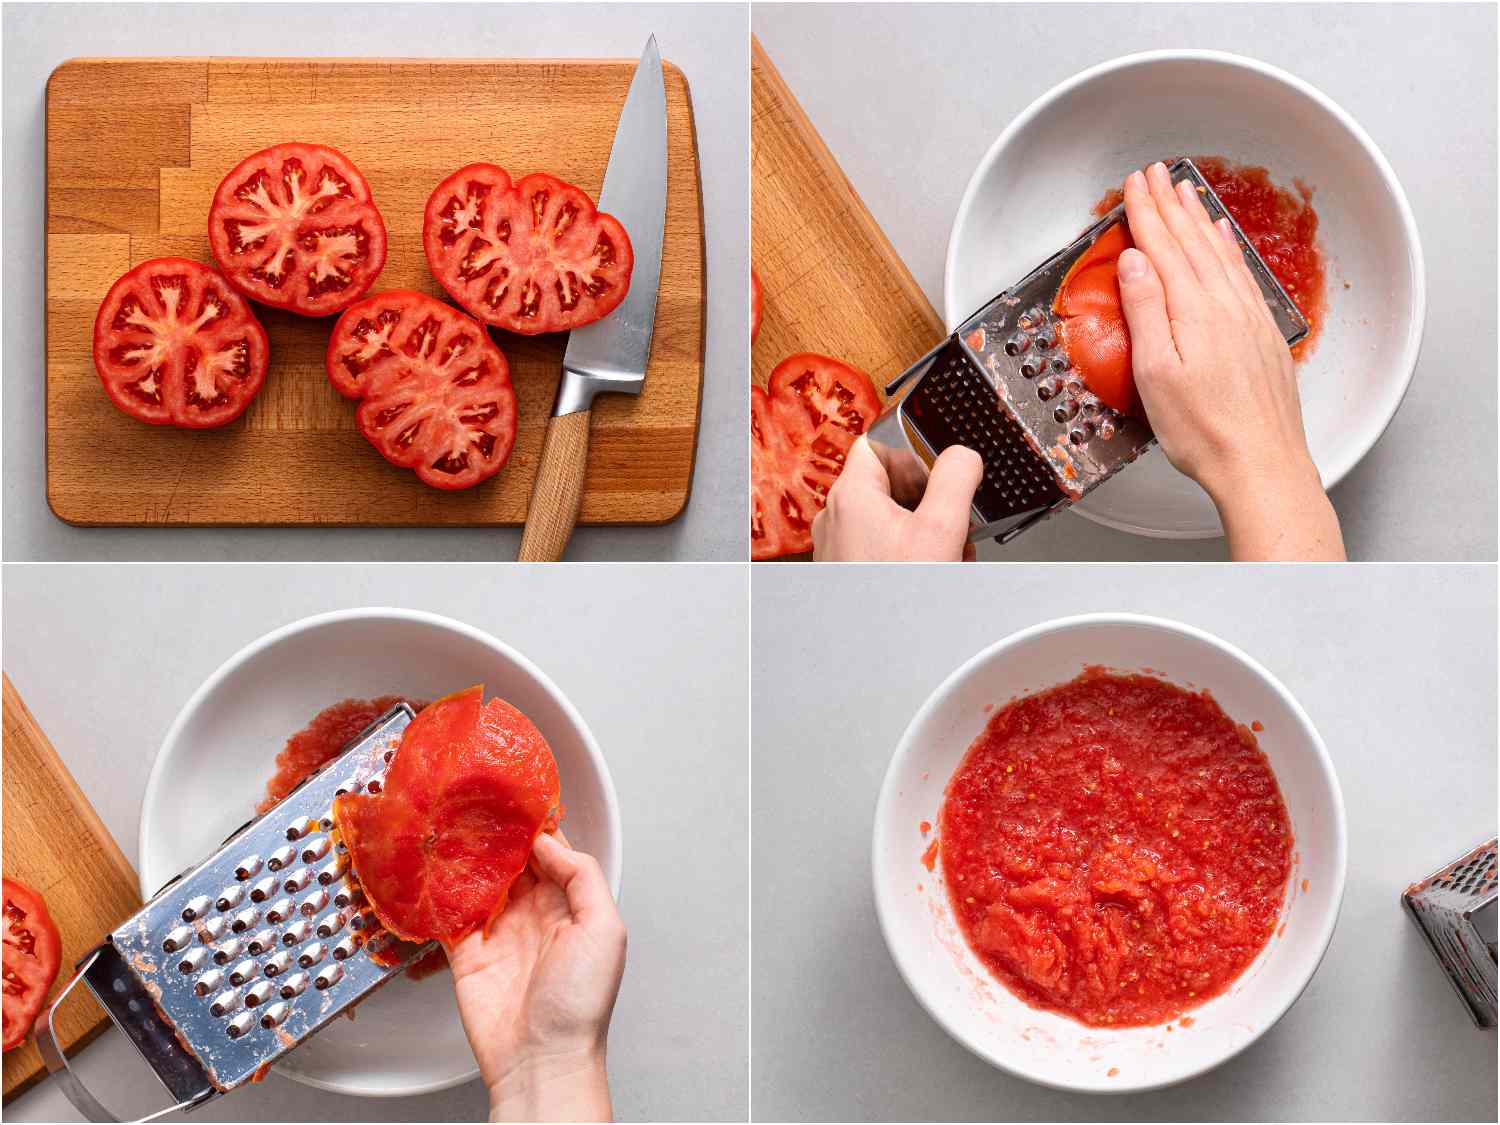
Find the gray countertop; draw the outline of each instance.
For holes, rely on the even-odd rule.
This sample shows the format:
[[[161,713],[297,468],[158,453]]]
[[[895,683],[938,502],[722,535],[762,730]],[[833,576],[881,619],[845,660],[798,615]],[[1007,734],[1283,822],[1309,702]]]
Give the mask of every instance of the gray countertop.
[[[1414,209],[1428,268],[1429,316],[1418,370],[1402,408],[1377,446],[1333,492],[1351,559],[1492,561],[1496,556],[1496,394],[1496,117],[1496,9],[1493,5],[883,4],[856,19],[845,5],[756,3],[752,28],[854,186],[936,308],[942,310],[941,275],[948,235],[964,187],[983,153],[1014,116],[1053,85],[1084,68],[1127,53],[1170,47],[1214,48],[1254,56],[1310,80],[1358,119],[1390,160]],[[1223,540],[1173,542],[1135,537],[1069,514],[1050,519],[1003,550],[988,543],[980,557],[999,559],[1212,560],[1227,557]]]
[[[362,605],[401,606],[451,616],[503,639],[530,658],[564,691],[591,727],[608,761],[620,800],[625,861],[621,901],[630,937],[627,968],[609,1039],[611,1082],[618,1116],[633,1120],[745,1120],[747,1100],[748,944],[747,644],[744,571],[737,566],[365,566],[6,566],[3,667],[126,856],[136,860],[140,804],[150,764],[175,714],[202,681],[241,646],[281,625],[314,613]],[[275,1074],[187,1117],[192,1121],[484,1120],[487,1100],[478,1081],[428,1096],[378,1100],[324,1093]],[[166,1105],[162,1089],[122,1035],[112,1029],[76,1058],[85,1080],[117,1111],[140,1113]],[[5,1107],[6,1121],[80,1120],[54,1084],[48,1080]]]
[[[682,67],[691,88],[699,147],[707,250],[707,334],[699,442],[691,496],[683,516],[666,526],[578,528],[568,559],[744,559],[746,551],[748,405],[744,390],[748,320],[748,117],[746,9],[742,4],[508,5],[7,4],[4,8],[4,391],[4,556],[5,560],[359,560],[492,560],[514,558],[520,529],[74,528],[52,515],[45,497],[43,323],[45,135],[45,83],[53,67],[72,56],[179,56],[236,55],[534,57],[638,57],[649,33],[656,33],[664,57]]]
[[[1496,586],[1493,566],[1373,566],[1191,567],[1100,566],[755,568],[753,579],[753,1033],[752,1112],[763,1120],[1495,1120],[1496,1035],[1476,1029],[1397,900],[1403,888],[1496,833]],[[1277,1025],[1237,1058],[1181,1086],[1147,1094],[1092,1097],[1048,1090],[994,1070],[947,1036],[917,1003],[894,966],[877,924],[871,882],[872,824],[879,787],[901,734],[928,694],[958,665],[1005,635],[1055,615],[1125,610],[1177,619],[1215,633],[1263,663],[1302,704],[1329,748],[1346,802],[1349,838],[1346,892],[1331,947],[1306,992]]]

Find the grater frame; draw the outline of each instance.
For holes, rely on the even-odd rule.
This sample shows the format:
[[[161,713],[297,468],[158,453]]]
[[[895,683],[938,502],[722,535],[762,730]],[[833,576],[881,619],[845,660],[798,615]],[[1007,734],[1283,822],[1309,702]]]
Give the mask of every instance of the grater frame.
[[[1052,304],[1069,270],[1105,231],[1124,220],[1123,202],[1090,226],[1080,236],[962,322],[953,333],[886,386],[887,408],[869,430],[869,441],[883,445],[897,475],[923,483],[936,457],[951,444],[965,444],[981,453],[985,469],[970,512],[970,542],[992,537],[1003,545],[1053,513],[1071,505],[1149,450],[1157,440],[1146,421],[1116,412],[1087,388],[1067,357]],[[1181,157],[1168,168],[1173,183],[1186,179],[1195,185],[1212,221],[1227,217],[1244,257],[1288,346],[1306,337],[1310,325],[1192,161]]]
[[[380,926],[358,886],[332,820],[333,798],[348,792],[377,793],[414,711],[404,703],[393,707],[271,809],[240,827],[209,857],[167,883],[78,963],[74,977],[38,1020],[37,1041],[45,1062],[74,1106],[92,1121],[115,1121],[69,1066],[51,1024],[51,1013],[81,981],[134,1046],[176,1103],[143,1119],[197,1107],[248,1082],[259,1081],[275,1062],[436,945],[398,941]]]
[[[1496,924],[1500,901],[1500,880],[1497,876],[1497,839],[1490,839],[1406,889],[1401,896],[1402,905],[1418,929],[1477,1027],[1491,1030],[1497,1026],[1497,975]]]

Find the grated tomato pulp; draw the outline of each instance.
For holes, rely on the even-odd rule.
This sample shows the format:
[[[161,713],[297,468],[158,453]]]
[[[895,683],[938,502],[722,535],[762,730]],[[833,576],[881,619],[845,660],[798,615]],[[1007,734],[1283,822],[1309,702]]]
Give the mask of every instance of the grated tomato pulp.
[[[940,817],[941,863],[953,911],[969,946],[994,975],[1024,1002],[1094,1026],[1139,1026],[1166,1023],[1225,991],[1264,948],[1277,923],[1291,866],[1292,830],[1279,787],[1253,732],[1229,718],[1209,693],[1184,690],[1157,678],[1090,667],[1072,681],[1014,701],[996,711],[949,781]]]

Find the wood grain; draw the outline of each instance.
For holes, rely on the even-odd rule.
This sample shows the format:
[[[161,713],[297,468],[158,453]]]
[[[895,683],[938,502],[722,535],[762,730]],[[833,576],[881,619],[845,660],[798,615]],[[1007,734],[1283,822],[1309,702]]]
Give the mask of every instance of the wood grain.
[[[53,995],[67,983],[74,965],[112,929],[141,906],[136,874],[6,676],[3,680],[3,746],[4,780],[3,863],[5,876],[20,880],[42,894],[62,938],[62,960]],[[83,1044],[109,1025],[109,1018],[81,986],[57,1012],[56,1026],[65,1051]],[[4,1055],[4,1098],[8,1100],[45,1074],[45,1067],[33,1040]]]
[[[352,405],[337,397],[323,371],[323,355],[331,320],[311,320],[256,306],[271,341],[272,364],[264,390],[241,418],[218,431],[194,432],[145,426],[116,411],[102,393],[91,359],[92,324],[99,303],[115,278],[142,259],[175,254],[213,264],[207,241],[207,206],[219,179],[243,156],[281,140],[325,142],[348,153],[367,178],[390,231],[389,258],[374,289],[409,288],[446,298],[427,270],[420,240],[421,212],[431,188],[461,163],[490,159],[518,175],[543,168],[597,195],[635,62],[534,60],[79,59],[55,70],[47,91],[47,452],[49,504],[61,518],[76,524],[251,525],[486,525],[523,523],[567,336],[524,338],[496,331],[517,389],[519,432],[511,461],[495,479],[468,490],[444,494],[385,462],[357,432]],[[677,517],[687,502],[694,462],[703,367],[705,270],[700,177],[690,93],[682,71],[664,63],[668,105],[668,207],[653,351],[641,396],[603,395],[595,405],[581,523],[661,523]]]
[[[752,49],[752,260],[763,287],[762,325],[752,352],[752,378],[763,387],[779,360],[803,350],[828,354],[865,370],[880,389],[944,336],[943,323],[842,171],[757,39]]]
[[[561,559],[577,520],[581,497],[582,468],[588,456],[590,411],[577,411],[549,419],[528,517],[518,555],[519,562],[556,561]]]

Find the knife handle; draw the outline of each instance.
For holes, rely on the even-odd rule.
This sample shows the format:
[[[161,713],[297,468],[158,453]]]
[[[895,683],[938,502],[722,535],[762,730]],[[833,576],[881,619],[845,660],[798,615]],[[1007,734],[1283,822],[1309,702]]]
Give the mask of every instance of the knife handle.
[[[518,557],[519,561],[560,561],[579,516],[584,483],[589,439],[590,410],[583,410],[549,418],[533,488]]]

